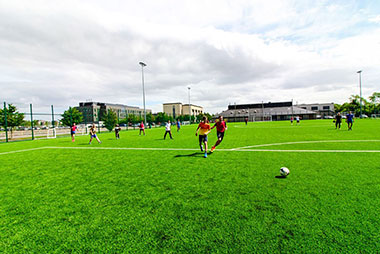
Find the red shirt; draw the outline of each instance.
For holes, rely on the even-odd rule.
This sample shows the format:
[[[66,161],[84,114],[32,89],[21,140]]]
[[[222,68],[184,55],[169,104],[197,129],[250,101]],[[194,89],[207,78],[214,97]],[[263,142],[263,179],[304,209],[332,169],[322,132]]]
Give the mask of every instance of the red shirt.
[[[75,125],[71,127],[71,131],[76,131],[77,129],[77,125],[76,127]]]
[[[226,128],[226,122],[224,121],[220,122],[215,123],[216,128],[218,132],[224,132]]]
[[[144,124],[142,122],[140,125],[140,129],[144,129]]]

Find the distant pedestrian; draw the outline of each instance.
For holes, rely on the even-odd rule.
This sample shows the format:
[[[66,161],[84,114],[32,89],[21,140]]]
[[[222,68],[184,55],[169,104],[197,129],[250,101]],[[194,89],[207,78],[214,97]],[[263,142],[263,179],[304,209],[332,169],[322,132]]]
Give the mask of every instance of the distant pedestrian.
[[[339,111],[335,117],[335,123],[336,129],[339,128],[340,130],[341,126],[341,123],[342,117]]]
[[[90,128],[90,133],[91,137],[89,143],[90,145],[94,137],[98,142],[100,144],[101,142],[97,136],[96,133],[96,127],[94,123]]]
[[[75,142],[75,136],[76,132],[78,129],[76,125],[76,123],[73,123],[72,127],[71,125],[71,132],[72,142]]]
[[[177,125],[177,132],[179,132],[181,127],[181,124],[178,118],[176,125]]]
[[[140,132],[139,130],[139,134],[140,136],[142,131],[145,137],[145,127],[143,122],[142,120],[139,126]]]
[[[165,126],[165,129],[164,140],[166,139],[166,135],[169,134],[170,138],[170,139],[174,139],[172,138],[171,127],[171,123],[169,119]]]
[[[353,123],[354,119],[354,116],[350,110],[349,112],[346,116],[346,121],[348,125],[348,130],[352,130]]]
[[[119,133],[121,130],[121,126],[120,128],[118,123],[115,128],[115,133],[116,139],[120,139],[120,137]]]

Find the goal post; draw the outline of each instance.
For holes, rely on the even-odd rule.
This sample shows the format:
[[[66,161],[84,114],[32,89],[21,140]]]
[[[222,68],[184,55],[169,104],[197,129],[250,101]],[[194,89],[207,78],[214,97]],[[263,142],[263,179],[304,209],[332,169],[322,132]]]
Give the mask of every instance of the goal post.
[[[47,138],[49,139],[56,138],[56,128],[48,128],[47,134]]]

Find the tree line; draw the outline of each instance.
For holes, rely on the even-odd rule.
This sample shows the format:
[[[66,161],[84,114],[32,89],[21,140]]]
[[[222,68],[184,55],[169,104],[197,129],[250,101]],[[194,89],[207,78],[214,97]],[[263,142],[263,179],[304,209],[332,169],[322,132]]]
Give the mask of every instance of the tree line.
[[[373,114],[380,114],[380,92],[375,92],[367,99],[366,99],[362,97],[362,114],[369,116]],[[335,109],[335,112],[347,112],[351,111],[356,115],[354,116],[359,116],[360,114],[360,96],[358,95],[351,95],[348,102],[346,102],[342,104],[336,104],[334,105]]]

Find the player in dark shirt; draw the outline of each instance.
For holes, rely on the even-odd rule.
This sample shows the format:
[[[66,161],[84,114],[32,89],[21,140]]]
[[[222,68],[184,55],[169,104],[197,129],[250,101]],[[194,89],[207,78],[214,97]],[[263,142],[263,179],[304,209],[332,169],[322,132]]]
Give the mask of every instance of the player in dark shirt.
[[[339,128],[340,130],[341,126],[341,123],[342,117],[339,111],[335,117],[335,123],[336,129]]]
[[[213,152],[216,148],[222,141],[224,137],[225,132],[227,129],[226,123],[223,119],[223,116],[219,116],[219,121],[215,123],[213,127],[211,129],[215,128],[216,126],[217,130],[217,137],[218,139],[214,146],[211,148],[211,152]]]
[[[119,133],[121,130],[121,126],[120,128],[118,123],[115,128],[115,133],[116,139],[120,139],[120,137]]]
[[[346,115],[346,121],[348,125],[348,130],[352,130],[352,128],[354,116],[350,110],[349,114]]]

